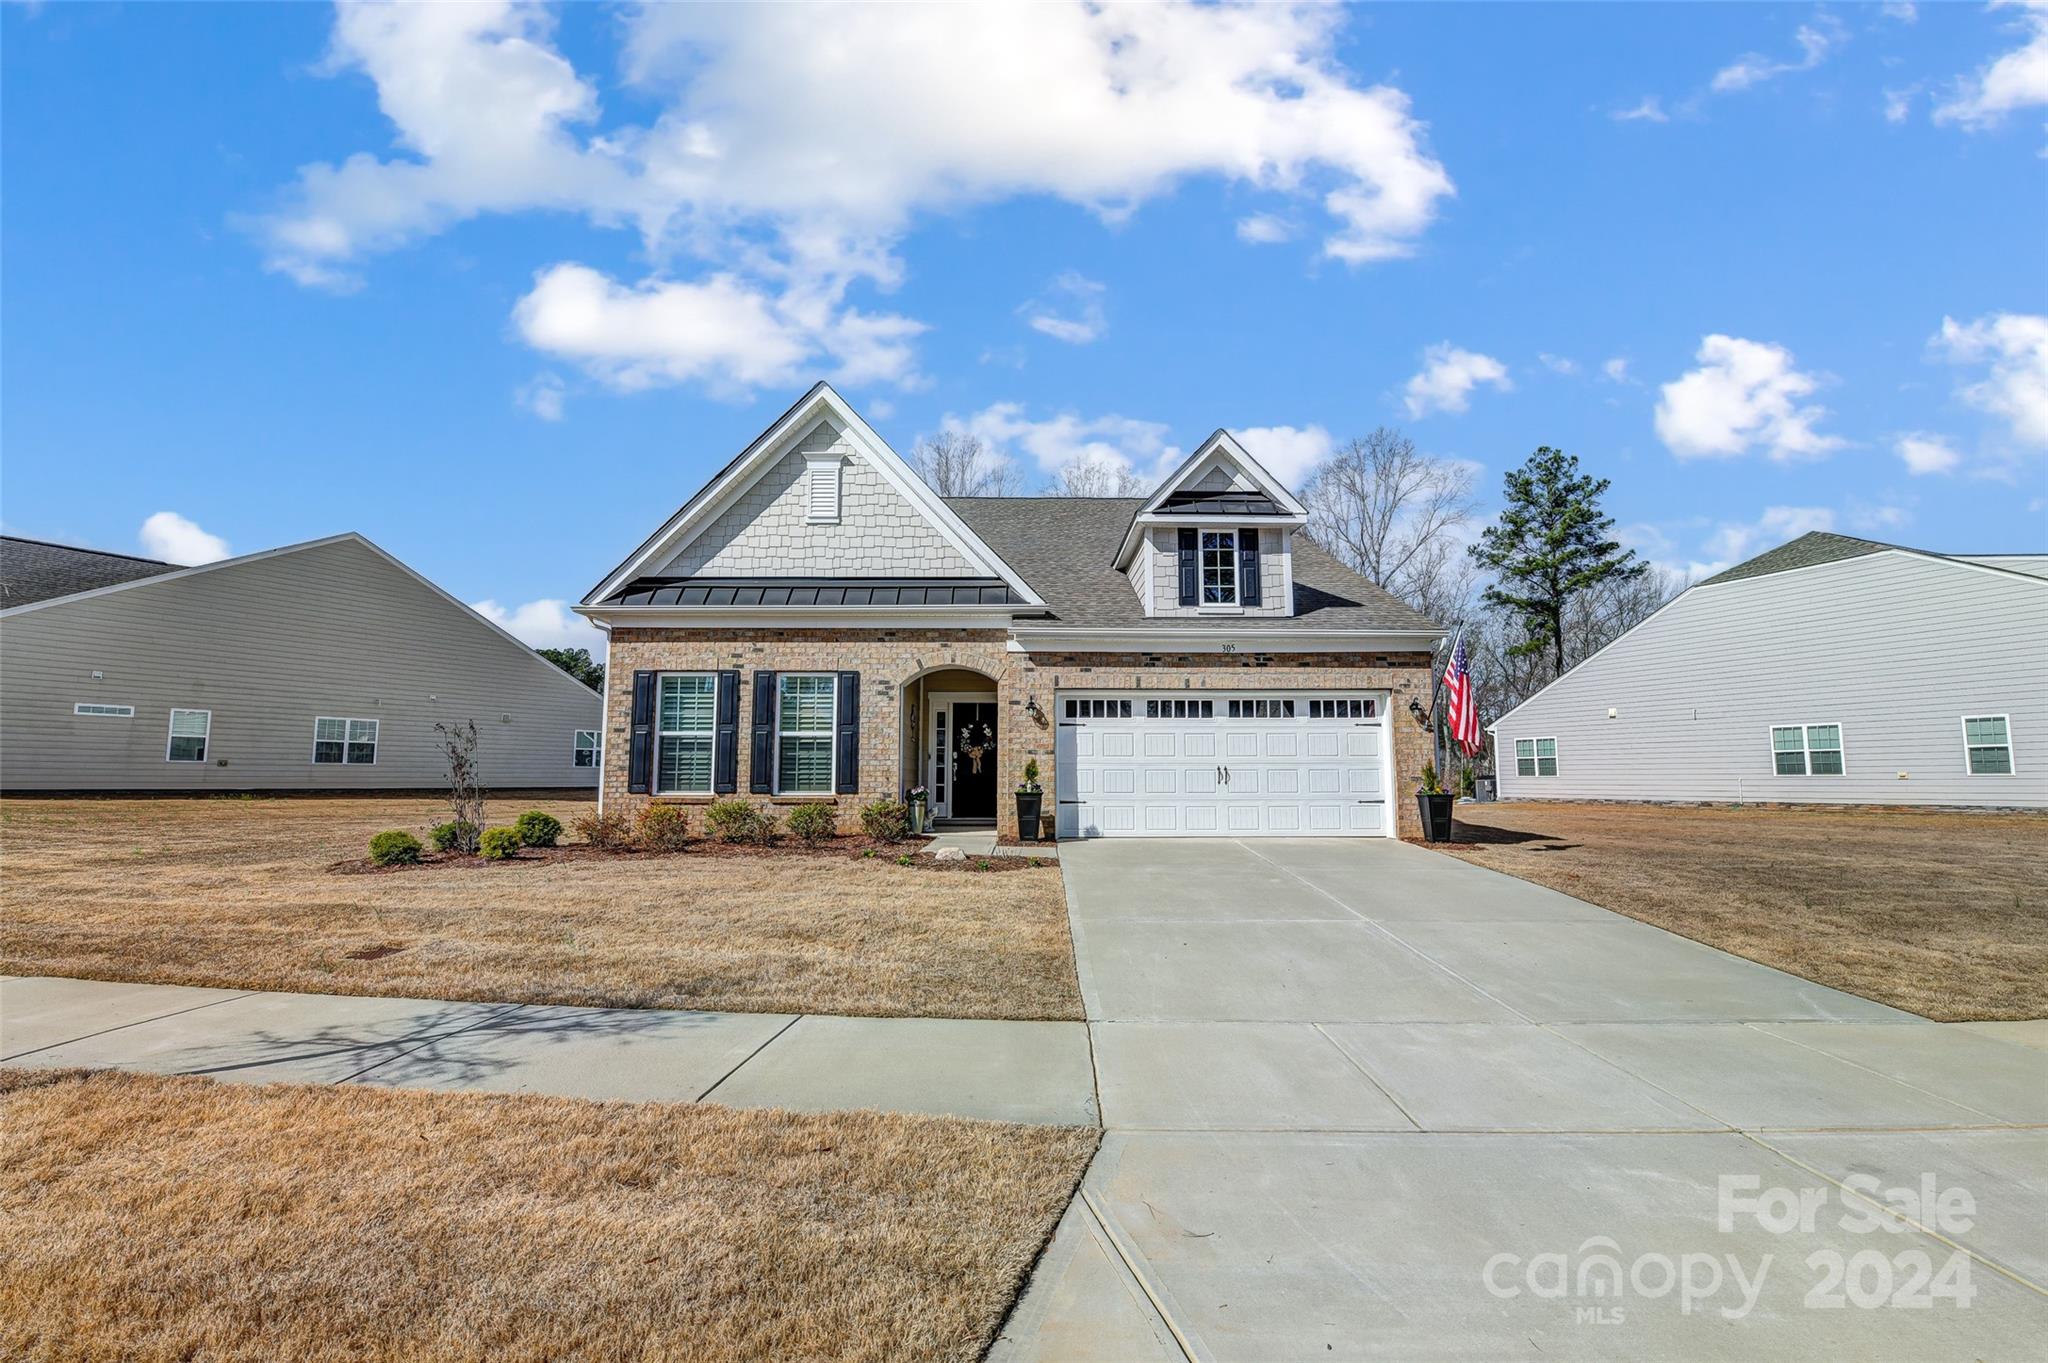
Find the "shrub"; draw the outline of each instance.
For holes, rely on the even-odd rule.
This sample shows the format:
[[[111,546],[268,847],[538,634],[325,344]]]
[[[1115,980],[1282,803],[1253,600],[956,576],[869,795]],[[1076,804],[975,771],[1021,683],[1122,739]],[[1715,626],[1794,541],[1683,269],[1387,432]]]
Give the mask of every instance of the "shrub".
[[[516,855],[522,845],[517,829],[507,826],[499,826],[484,830],[479,841],[479,850],[485,859],[506,859]]]
[[[369,852],[371,860],[378,865],[416,864],[420,861],[422,845],[417,838],[410,833],[402,830],[388,830],[374,835],[369,841]]]
[[[1018,790],[1024,793],[1037,793],[1041,791],[1040,768],[1035,758],[1029,758],[1025,764]]]
[[[906,867],[912,865],[914,860],[913,856],[908,853],[904,853],[897,856],[895,860],[897,865]]]
[[[640,846],[651,851],[682,851],[687,844],[688,830],[687,811],[676,805],[650,804],[642,809],[638,822],[637,840]]]
[[[837,810],[834,804],[827,802],[812,802],[799,805],[789,811],[785,823],[788,832],[807,846],[817,846],[837,834]]]
[[[573,828],[577,836],[593,847],[610,850],[625,848],[634,842],[633,826],[623,813],[614,810],[581,817],[574,821]]]
[[[563,831],[563,826],[559,820],[543,811],[529,810],[520,815],[513,826],[525,847],[555,847]]]
[[[776,819],[772,811],[755,806],[741,798],[714,800],[705,810],[705,825],[711,836],[721,842],[765,845],[773,841],[776,830]]]
[[[893,843],[902,841],[909,834],[909,811],[905,804],[885,798],[873,801],[863,806],[860,816],[863,829],[867,835],[881,841]]]
[[[475,824],[460,820],[453,820],[438,825],[429,833],[436,850],[473,854],[478,850],[480,830]]]

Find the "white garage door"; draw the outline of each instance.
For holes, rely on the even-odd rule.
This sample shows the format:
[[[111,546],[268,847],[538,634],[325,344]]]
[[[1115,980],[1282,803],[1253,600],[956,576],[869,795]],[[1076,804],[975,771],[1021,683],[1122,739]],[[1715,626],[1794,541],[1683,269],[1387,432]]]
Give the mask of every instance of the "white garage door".
[[[1284,836],[1375,836],[1389,833],[1386,692],[1062,692],[1056,697],[1057,823],[1059,837]]]

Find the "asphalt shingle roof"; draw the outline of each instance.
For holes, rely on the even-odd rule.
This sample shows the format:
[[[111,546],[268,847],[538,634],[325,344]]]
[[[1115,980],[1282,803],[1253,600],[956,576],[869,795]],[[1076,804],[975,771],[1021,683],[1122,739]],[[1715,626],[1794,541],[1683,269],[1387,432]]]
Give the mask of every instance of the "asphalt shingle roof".
[[[1810,532],[1700,582],[1701,586],[1750,578],[1883,552],[1896,546],[1825,532]]]
[[[1143,498],[1020,497],[1016,498],[946,498],[949,507],[1044,599],[1055,620],[1072,626],[1144,629],[1214,628],[1214,617],[1146,617],[1129,581],[1112,562]],[[1292,616],[1256,617],[1257,628],[1316,630],[1431,630],[1436,623],[1343,565],[1303,535],[1292,538],[1296,612]]]
[[[176,571],[179,565],[149,559],[10,536],[0,536],[0,607],[9,608]]]

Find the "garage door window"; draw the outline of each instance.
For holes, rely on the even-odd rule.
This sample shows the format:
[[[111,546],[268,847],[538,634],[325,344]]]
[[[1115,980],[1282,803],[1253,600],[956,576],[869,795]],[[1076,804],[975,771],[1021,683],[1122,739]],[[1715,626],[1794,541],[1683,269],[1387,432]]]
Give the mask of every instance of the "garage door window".
[[[1296,701],[1291,698],[1249,698],[1229,701],[1228,712],[1230,718],[1261,719],[1294,719],[1296,712]]]
[[[1358,719],[1375,717],[1375,705],[1372,700],[1360,698],[1334,698],[1328,699],[1314,698],[1309,700],[1309,719]]]
[[[1517,775],[1527,777],[1553,777],[1557,775],[1557,747],[1555,738],[1517,739],[1515,745]]]
[[[1215,701],[1210,700],[1180,699],[1147,700],[1146,705],[1146,718],[1151,719],[1196,718],[1214,718]]]
[[[1107,718],[1131,718],[1133,714],[1133,705],[1130,699],[1099,698],[1069,698],[1065,703],[1065,714],[1068,719]]]

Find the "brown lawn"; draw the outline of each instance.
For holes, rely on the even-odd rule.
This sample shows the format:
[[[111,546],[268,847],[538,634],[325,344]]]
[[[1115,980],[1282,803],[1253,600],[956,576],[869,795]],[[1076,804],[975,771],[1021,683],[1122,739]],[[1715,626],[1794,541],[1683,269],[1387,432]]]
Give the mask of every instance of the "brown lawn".
[[[202,1079],[62,1071],[7,1071],[0,1086],[0,1356],[17,1360],[171,1361],[610,1360],[973,1360],[984,1352],[1097,1144],[1096,1131],[864,1113],[810,1116],[698,1106],[309,1086],[246,1087]]]
[[[2048,815],[1529,803],[1483,805],[1461,801],[1456,808],[1459,840],[1438,849],[1556,889],[1688,937],[1833,987],[1943,1021],[2048,1018]]]
[[[421,798],[72,800],[0,799],[0,972],[256,989],[608,1006],[1060,1020],[1083,1018],[1057,866],[992,875],[922,870],[837,854],[750,858],[696,853],[417,869],[377,875],[331,873],[331,863],[362,856],[370,834],[389,827],[425,833],[445,809]],[[567,822],[593,808],[586,802],[497,801],[494,823],[539,806]]]

